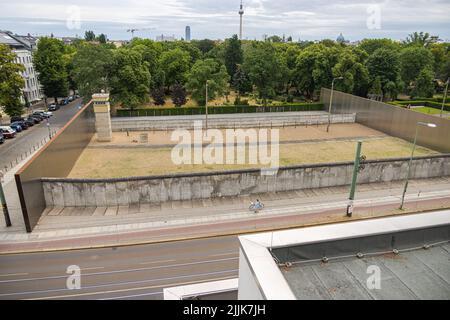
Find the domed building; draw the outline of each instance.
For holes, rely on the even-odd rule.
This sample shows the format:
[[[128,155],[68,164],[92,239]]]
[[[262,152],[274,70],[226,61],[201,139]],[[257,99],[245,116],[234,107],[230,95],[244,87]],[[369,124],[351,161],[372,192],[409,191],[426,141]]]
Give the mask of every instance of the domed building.
[[[339,43],[345,43],[346,41],[342,33],[341,32],[336,41]]]

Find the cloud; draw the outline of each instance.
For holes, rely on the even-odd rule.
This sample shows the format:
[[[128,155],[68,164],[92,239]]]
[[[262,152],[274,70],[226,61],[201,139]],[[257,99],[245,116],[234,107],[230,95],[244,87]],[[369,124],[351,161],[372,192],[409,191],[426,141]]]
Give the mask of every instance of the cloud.
[[[151,33],[135,34],[140,36],[153,37],[157,34],[183,36],[185,25],[191,25],[194,38],[225,38],[237,33],[239,21],[238,11],[240,0],[223,1],[215,0],[80,0],[70,2],[59,0],[40,0],[37,6],[33,0],[16,0],[4,3],[0,12],[0,28],[7,29],[20,33],[48,33],[52,32],[56,35],[66,35],[83,34],[85,29],[93,29],[98,33],[107,33],[110,38],[119,39],[130,38],[125,29],[132,27],[153,27],[157,29]],[[250,39],[261,39],[263,34],[291,35],[296,39],[300,38],[310,40],[326,38],[336,38],[341,31],[347,38],[354,40],[366,37],[382,37],[405,38],[407,34],[416,31],[426,31],[446,39],[450,39],[450,20],[447,15],[450,10],[450,0],[336,0],[332,2],[327,0],[244,0],[244,36]],[[366,23],[368,17],[367,8],[374,4],[379,6],[381,13],[381,30],[368,30]],[[80,8],[81,30],[69,30],[63,26],[69,17],[68,8],[73,5]]]

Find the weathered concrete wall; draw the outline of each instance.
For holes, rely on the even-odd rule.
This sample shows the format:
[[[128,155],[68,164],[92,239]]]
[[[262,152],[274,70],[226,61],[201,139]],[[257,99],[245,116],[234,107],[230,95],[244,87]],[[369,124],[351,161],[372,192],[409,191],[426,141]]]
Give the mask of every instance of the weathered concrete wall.
[[[204,199],[214,197],[235,196],[262,193],[350,185],[353,166],[352,162],[330,164],[297,166],[280,169],[276,175],[270,176],[261,175],[261,170],[250,170],[165,176],[145,177],[122,179],[96,180],[42,179],[47,206],[115,206],[142,203],[156,203],[174,200]],[[358,183],[388,182],[406,179],[408,159],[399,159],[371,161],[366,162],[366,168],[360,173]],[[413,161],[411,178],[415,179],[450,176],[450,155],[440,155],[437,156],[417,158]]]
[[[318,112],[297,112],[275,113],[245,114],[236,114],[210,115],[208,119],[208,128],[248,128],[271,127],[310,125],[324,124],[328,123],[328,113],[320,111]],[[161,130],[190,129],[194,127],[194,121],[201,121],[205,120],[205,116],[169,116],[164,117],[146,117],[124,118],[112,118],[112,130],[117,132],[127,130],[133,131],[150,130]],[[331,123],[354,123],[356,119],[356,114],[336,114],[331,116]]]

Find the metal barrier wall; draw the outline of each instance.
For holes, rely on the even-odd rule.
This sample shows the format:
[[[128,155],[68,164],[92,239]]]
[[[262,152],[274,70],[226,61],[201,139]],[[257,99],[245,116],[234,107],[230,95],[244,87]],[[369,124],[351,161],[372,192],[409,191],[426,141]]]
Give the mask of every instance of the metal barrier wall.
[[[16,173],[15,178],[21,204],[22,211],[27,232],[31,232],[38,222],[46,206],[41,177],[48,177],[61,178],[67,176],[78,159],[83,150],[91,140],[95,132],[95,118],[91,101],[83,107],[41,150]]]
[[[446,154],[450,152],[450,120],[430,115],[383,103],[336,91],[333,92],[333,100],[332,113],[356,113],[356,122],[398,138],[413,142],[415,135],[417,122],[435,123],[437,128],[420,127],[418,137],[418,144]],[[321,101],[327,106],[329,105],[331,90],[322,87],[321,94]]]

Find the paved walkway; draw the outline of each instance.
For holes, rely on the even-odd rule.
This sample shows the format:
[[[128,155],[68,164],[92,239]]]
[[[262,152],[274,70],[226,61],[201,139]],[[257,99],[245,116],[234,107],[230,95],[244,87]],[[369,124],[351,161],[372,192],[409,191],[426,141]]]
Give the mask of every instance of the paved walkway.
[[[32,234],[27,234],[22,231],[0,233],[0,252],[8,252],[18,250],[46,250],[50,248],[67,248],[90,247],[176,240],[225,234],[232,234],[292,227],[302,225],[346,221],[345,210],[347,203],[348,187],[338,187],[257,195],[248,197],[169,202],[159,205],[147,205],[101,208],[49,208]],[[371,218],[379,216],[446,208],[450,207],[450,177],[412,181],[407,198],[406,211],[401,213],[398,209],[402,187],[402,182],[365,185],[359,186],[354,218]],[[258,214],[248,211],[249,202],[257,197],[266,204],[266,209]]]

